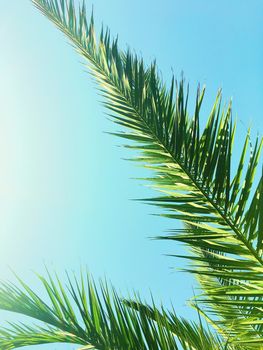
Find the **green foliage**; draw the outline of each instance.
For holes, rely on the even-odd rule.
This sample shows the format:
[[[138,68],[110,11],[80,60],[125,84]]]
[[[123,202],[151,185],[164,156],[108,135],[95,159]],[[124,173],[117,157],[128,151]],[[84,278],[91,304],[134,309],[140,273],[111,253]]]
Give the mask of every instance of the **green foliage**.
[[[85,349],[109,350],[114,349],[125,350],[129,349],[148,350],[178,350],[176,338],[179,340],[185,350],[215,350],[221,347],[219,340],[210,333],[206,331],[199,325],[179,319],[174,313],[168,315],[163,308],[159,311],[154,304],[150,307],[143,306],[139,298],[134,298],[133,304],[137,307],[132,308],[117,295],[116,291],[101,281],[99,290],[89,276],[81,274],[79,281],[74,275],[71,279],[68,275],[67,285],[65,287],[57,276],[53,278],[49,273],[47,278],[39,276],[47,296],[47,303],[38,296],[30,287],[20,280],[20,288],[13,284],[3,283],[0,289],[0,309],[14,312],[31,317],[39,321],[44,322],[45,326],[39,325],[29,327],[24,324],[11,324],[9,328],[1,328],[0,333],[0,349],[9,350],[24,346],[58,342],[83,345]]]
[[[192,116],[188,113],[188,91],[183,80],[178,82],[173,78],[168,89],[159,76],[155,62],[146,67],[143,60],[128,50],[124,52],[119,50],[117,39],[112,39],[108,30],[102,30],[98,39],[95,34],[93,14],[88,22],[84,3],[77,11],[72,0],[32,0],[36,7],[46,16],[71,40],[78,51],[89,63],[90,72],[100,84],[100,91],[105,97],[105,104],[113,121],[126,129],[115,134],[131,141],[127,147],[141,152],[136,159],[154,172],[156,176],[147,179],[162,193],[159,197],[144,200],[165,210],[162,215],[174,219],[179,219],[185,224],[184,228],[171,231],[170,235],[158,238],[183,242],[190,247],[190,255],[184,257],[191,263],[187,270],[195,275],[200,283],[201,291],[192,304],[211,324],[224,340],[225,347],[239,349],[258,349],[263,347],[263,301],[262,297],[263,293],[263,175],[255,182],[262,144],[262,140],[257,139],[254,147],[250,146],[250,133],[246,136],[237,169],[233,169],[232,154],[236,126],[232,119],[232,108],[231,103],[223,109],[221,105],[221,92],[219,91],[205,127],[201,130],[199,117],[205,91],[198,88],[196,96],[195,109]],[[180,323],[180,331],[171,330],[171,316],[162,310],[162,316],[154,309],[150,309],[147,305],[129,303],[124,305],[117,299],[124,319],[140,317],[147,314],[147,330],[151,336],[151,343],[147,343],[147,336],[142,327],[130,321],[134,329],[140,329],[139,334],[127,328],[116,326],[116,343],[112,343],[111,336],[107,340],[108,348],[123,348],[122,337],[130,335],[130,346],[135,349],[155,349],[177,349],[171,334],[175,333],[186,349],[213,349],[214,340],[218,349],[221,346],[211,333],[202,333],[198,327],[184,322]],[[108,336],[107,320],[101,317],[100,330],[106,332],[103,338]],[[2,301],[9,290],[4,288],[0,298],[0,307],[4,308]],[[15,339],[16,331],[7,334],[7,339]],[[205,342],[200,346],[196,337],[198,333]],[[53,317],[61,315],[59,309],[55,308]],[[86,343],[95,344],[77,334],[78,339],[85,339]],[[150,326],[150,319],[154,320],[154,331]],[[57,334],[53,333],[49,339],[56,338]],[[83,330],[85,334],[89,334],[89,330]],[[208,345],[208,337],[212,343]],[[184,339],[179,338],[184,333]]]

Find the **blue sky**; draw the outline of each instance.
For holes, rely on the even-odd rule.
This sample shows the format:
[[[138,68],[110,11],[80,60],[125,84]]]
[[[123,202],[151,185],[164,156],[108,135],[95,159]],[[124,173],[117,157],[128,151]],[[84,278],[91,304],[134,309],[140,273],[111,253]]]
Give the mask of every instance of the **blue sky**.
[[[0,68],[0,166],[0,278],[13,279],[9,266],[38,290],[38,286],[32,271],[44,272],[44,264],[62,274],[64,269],[78,271],[81,266],[87,267],[95,278],[107,276],[121,293],[134,290],[139,291],[143,297],[148,298],[150,289],[157,301],[162,300],[167,306],[171,300],[181,316],[196,318],[194,313],[185,306],[185,300],[193,295],[192,289],[193,281],[190,277],[173,269],[184,266],[182,262],[163,255],[178,252],[182,249],[174,244],[155,241],[147,239],[179,224],[150,215],[155,210],[131,199],[154,195],[153,190],[143,187],[143,182],[132,179],[145,175],[144,170],[122,159],[130,156],[127,151],[119,147],[122,142],[103,132],[117,130],[106,118],[94,85],[82,64],[83,60],[79,57],[61,34],[26,0],[0,1],[0,39],[1,43]],[[191,87],[192,99],[198,82],[206,85],[207,89],[202,118],[205,120],[218,88],[223,88],[224,102],[233,97],[234,115],[238,119],[237,148],[248,127],[252,126],[253,133],[262,135],[263,67],[263,5],[262,1],[224,0],[219,1],[199,0],[169,0],[165,1],[149,0],[93,0],[97,29],[102,22],[110,27],[113,34],[119,34],[120,44],[124,49],[128,45],[148,61],[156,59],[164,78],[168,81],[173,71],[178,76],[183,72]],[[45,349],[63,349],[58,346],[44,346]],[[2,311],[0,320],[11,317]]]

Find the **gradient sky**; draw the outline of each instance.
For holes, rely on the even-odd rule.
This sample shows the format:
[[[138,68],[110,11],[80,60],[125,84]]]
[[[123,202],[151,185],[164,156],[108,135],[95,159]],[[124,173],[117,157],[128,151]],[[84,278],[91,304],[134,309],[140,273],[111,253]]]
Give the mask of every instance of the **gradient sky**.
[[[63,274],[64,269],[76,271],[86,266],[96,279],[107,276],[118,290],[125,294],[129,291],[139,291],[143,297],[148,298],[150,289],[157,302],[161,300],[167,305],[172,301],[179,315],[195,318],[195,313],[185,306],[185,300],[193,295],[191,277],[174,270],[183,266],[182,262],[163,255],[181,251],[182,248],[170,242],[166,243],[147,239],[179,224],[149,214],[157,210],[129,199],[151,196],[155,193],[133,177],[143,177],[145,170],[121,159],[133,156],[120,146],[121,141],[103,132],[117,130],[106,118],[94,85],[82,64],[83,60],[77,55],[62,34],[26,0],[0,0],[0,40],[1,44],[0,73],[0,279],[13,279],[10,267],[39,291],[39,286],[32,271],[44,273],[44,265]],[[102,22],[111,28],[113,34],[119,34],[120,44],[123,48],[129,46],[145,57],[147,62],[156,58],[164,79],[170,80],[172,71],[179,77],[182,71],[190,85],[193,99],[197,83],[206,84],[207,90],[202,117],[205,121],[218,88],[223,88],[224,102],[233,97],[234,115],[238,119],[237,151],[248,127],[252,125],[253,135],[263,132],[262,114],[263,100],[263,2],[254,0],[213,0],[142,0],[93,0],[97,29]],[[47,350],[75,348],[54,345],[42,347]],[[18,318],[1,311],[0,320]]]

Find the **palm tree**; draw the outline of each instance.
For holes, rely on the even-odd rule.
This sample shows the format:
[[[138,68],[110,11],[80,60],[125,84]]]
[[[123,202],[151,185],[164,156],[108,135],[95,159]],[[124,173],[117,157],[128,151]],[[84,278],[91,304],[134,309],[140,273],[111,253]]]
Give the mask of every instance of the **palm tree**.
[[[232,153],[236,123],[232,122],[231,101],[226,108],[221,108],[221,92],[219,91],[204,129],[199,128],[199,115],[205,90],[197,88],[194,116],[190,117],[187,106],[188,92],[183,80],[178,82],[173,78],[168,88],[158,75],[155,62],[147,67],[143,60],[129,51],[120,51],[116,38],[112,39],[109,31],[102,29],[99,39],[95,36],[93,14],[88,22],[85,4],[76,9],[72,0],[32,0],[35,6],[57,26],[72,42],[78,51],[89,63],[90,71],[99,84],[112,120],[126,129],[114,134],[130,141],[127,147],[140,152],[136,159],[152,170],[155,176],[147,179],[161,193],[157,198],[145,199],[144,201],[162,208],[166,217],[182,220],[184,228],[172,230],[170,235],[158,238],[182,242],[189,246],[189,255],[180,257],[187,259],[190,264],[185,270],[195,275],[200,285],[200,291],[190,304],[197,310],[200,320],[197,324],[177,317],[174,310],[170,311],[143,303],[138,296],[125,300],[118,296],[114,289],[101,282],[99,290],[89,276],[82,274],[78,280],[75,276],[69,277],[66,288],[56,276],[40,277],[49,299],[48,305],[21,280],[19,286],[2,282],[0,290],[0,308],[29,316],[46,324],[34,326],[12,323],[8,329],[1,328],[0,349],[11,349],[23,346],[57,342],[66,342],[83,345],[85,349],[109,350],[114,349],[178,349],[178,343],[184,349],[204,350],[217,349],[263,349],[263,256],[263,174],[256,175],[263,140],[257,139],[253,148],[250,141],[250,132],[246,136],[237,169],[233,169]],[[209,328],[203,325],[201,318],[208,322]]]

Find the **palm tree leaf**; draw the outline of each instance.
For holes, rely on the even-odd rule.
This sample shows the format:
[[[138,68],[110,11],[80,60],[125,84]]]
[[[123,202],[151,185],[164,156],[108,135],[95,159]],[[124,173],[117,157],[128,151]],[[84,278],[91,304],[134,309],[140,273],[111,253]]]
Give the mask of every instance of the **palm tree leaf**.
[[[9,350],[26,346],[36,345],[57,343],[61,343],[82,344],[83,339],[79,338],[73,334],[51,328],[47,328],[34,326],[34,327],[21,324],[10,323],[9,327],[1,328],[0,333],[0,343],[1,349],[5,350]],[[95,349],[93,346],[89,345],[85,349]]]
[[[49,343],[65,343],[78,344],[86,349],[108,350],[113,349],[124,350],[128,349],[149,350],[178,350],[177,341],[181,343],[184,350],[204,350],[223,349],[222,344],[218,338],[207,331],[198,335],[200,325],[178,318],[174,312],[169,314],[162,308],[160,312],[153,302],[152,306],[132,308],[119,297],[116,291],[105,282],[100,282],[99,289],[88,275],[81,274],[79,281],[76,276],[68,277],[68,285],[63,285],[58,277],[52,277],[48,272],[48,278],[38,276],[46,293],[47,302],[41,298],[26,284],[20,279],[20,286],[9,283],[1,283],[0,288],[0,309],[9,311],[28,316],[38,321],[46,323],[44,328],[40,325],[32,326],[12,323],[7,327],[0,328],[0,347],[4,350],[9,350],[29,345],[35,345]],[[136,297],[133,303],[137,305],[142,305],[140,298]]]
[[[178,83],[173,80],[168,89],[159,77],[155,62],[146,67],[143,60],[129,51],[123,52],[119,50],[117,40],[111,38],[109,31],[102,31],[98,41],[95,34],[93,15],[88,23],[84,4],[76,11],[72,1],[62,0],[32,0],[35,5],[68,36],[82,56],[89,61],[91,73],[100,84],[100,90],[106,99],[106,105],[114,122],[128,128],[128,132],[120,131],[117,135],[138,143],[137,147],[142,153],[136,159],[155,171],[156,177],[148,180],[164,194],[161,199],[153,199],[152,203],[170,211],[169,217],[181,220],[189,225],[177,238],[173,236],[165,238],[183,241],[193,248],[193,257],[203,257],[202,268],[190,268],[189,271],[196,274],[205,293],[200,300],[204,303],[206,311],[212,315],[215,311],[219,314],[223,335],[229,323],[233,324],[231,335],[238,341],[259,345],[263,338],[262,317],[262,309],[252,303],[248,306],[251,296],[241,296],[248,304],[240,305],[240,291],[248,290],[252,293],[261,288],[263,258],[262,241],[262,201],[263,195],[262,174],[259,178],[258,185],[254,185],[263,140],[257,140],[254,147],[248,150],[249,133],[246,137],[235,176],[233,176],[232,154],[236,124],[232,122],[232,102],[225,108],[221,108],[221,92],[219,91],[204,130],[200,129],[199,118],[205,90],[198,88],[194,113],[190,117],[187,106],[188,93],[183,80]],[[241,261],[239,265],[234,267],[226,264],[225,256],[234,258],[236,262]],[[236,294],[225,296],[231,284],[236,286]],[[210,293],[220,286],[220,293],[215,297]],[[226,311],[225,303],[227,299],[231,304]],[[261,302],[261,296],[256,296],[256,301]],[[217,254],[215,261],[213,251]],[[199,238],[205,232],[205,237]]]
[[[200,319],[200,323],[189,322],[184,319],[179,319],[174,311],[174,310],[168,312],[162,306],[161,312],[157,309],[153,302],[153,306],[144,303],[140,300],[135,301],[131,300],[124,300],[125,304],[134,309],[145,313],[154,320],[163,320],[167,324],[166,326],[171,332],[175,334],[184,348],[189,349],[226,349],[225,345],[218,336],[213,333],[208,329],[203,326]],[[229,345],[227,349],[238,349],[238,347],[233,347],[233,348]]]

